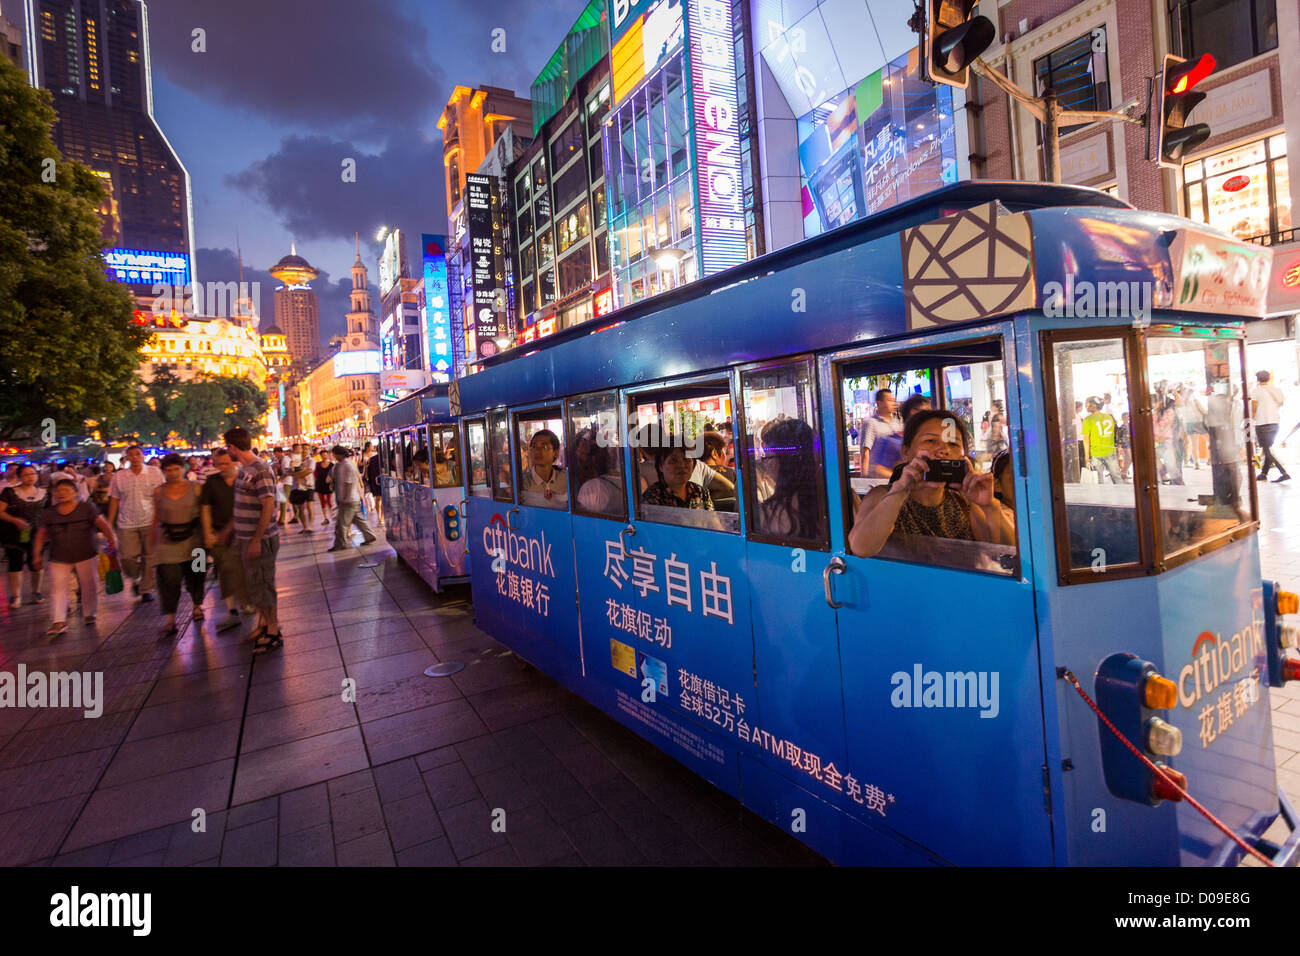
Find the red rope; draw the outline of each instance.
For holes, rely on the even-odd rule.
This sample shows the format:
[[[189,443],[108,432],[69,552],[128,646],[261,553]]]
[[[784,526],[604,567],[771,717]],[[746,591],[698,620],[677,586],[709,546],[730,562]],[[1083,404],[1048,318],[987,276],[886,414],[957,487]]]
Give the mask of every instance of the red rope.
[[[1073,673],[1067,669],[1062,675],[1072,685],[1105,725],[1146,767],[1160,777],[1173,788],[1182,793],[1184,799],[1204,816],[1216,827],[1248,853],[1262,861],[1266,866],[1275,867],[1275,863],[1249,845],[1194,798],[1171,777],[1132,744],[1101,711],[1082,687]]]

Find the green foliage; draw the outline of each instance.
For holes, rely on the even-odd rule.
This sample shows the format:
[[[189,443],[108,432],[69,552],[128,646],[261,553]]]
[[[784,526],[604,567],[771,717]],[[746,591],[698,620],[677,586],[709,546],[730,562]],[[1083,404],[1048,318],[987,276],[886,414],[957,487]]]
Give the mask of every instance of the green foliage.
[[[250,381],[230,376],[200,376],[189,382],[180,382],[169,369],[157,370],[152,381],[144,386],[135,408],[116,422],[113,432],[120,435],[135,434],[146,444],[161,444],[168,440],[182,441],[194,447],[206,447],[218,443],[225,431],[235,427],[244,427],[256,438],[261,432],[259,420],[267,408],[267,394]]]
[[[107,277],[101,251],[101,224],[97,211],[105,195],[101,181],[83,164],[62,160],[49,134],[56,117],[49,93],[30,88],[21,70],[0,56],[0,336],[4,357],[0,361],[0,440],[39,435],[44,419],[53,419],[60,433],[82,433],[86,420],[108,421],[131,408],[137,393],[138,350],[150,333],[133,322],[134,303],[126,288]]]

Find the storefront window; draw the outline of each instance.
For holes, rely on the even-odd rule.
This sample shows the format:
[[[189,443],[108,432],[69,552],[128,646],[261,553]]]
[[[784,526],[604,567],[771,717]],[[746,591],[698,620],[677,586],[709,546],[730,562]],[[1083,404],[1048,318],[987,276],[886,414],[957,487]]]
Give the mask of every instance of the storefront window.
[[[1193,60],[1208,52],[1214,57],[1218,69],[1222,70],[1277,48],[1278,38],[1276,0],[1176,0],[1172,7],[1173,33],[1179,38],[1181,56]]]
[[[1285,151],[1285,135],[1278,135],[1213,155],[1184,166],[1185,196],[1188,217],[1201,220],[1226,231],[1243,240],[1271,244],[1280,240],[1279,234],[1292,228],[1288,172]]]

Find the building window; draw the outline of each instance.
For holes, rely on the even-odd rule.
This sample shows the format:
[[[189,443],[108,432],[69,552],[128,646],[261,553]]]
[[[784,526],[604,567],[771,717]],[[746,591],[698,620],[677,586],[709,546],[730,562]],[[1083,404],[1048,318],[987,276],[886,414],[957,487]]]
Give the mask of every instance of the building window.
[[[1276,0],[1174,0],[1171,14],[1173,22],[1171,31],[1177,38],[1180,55],[1189,59],[1195,59],[1206,53],[1213,55],[1218,71],[1278,48]]]
[[[1187,218],[1206,222],[1230,233],[1240,239],[1266,245],[1290,241],[1294,238],[1285,134],[1270,137],[1184,164],[1184,188]]]
[[[1036,93],[1040,96],[1049,88],[1056,92],[1058,105],[1063,109],[1099,111],[1110,110],[1110,101],[1106,54],[1106,35],[1103,27],[1098,27],[1071,42],[1034,61]],[[1084,123],[1063,127],[1059,131],[1062,137],[1089,124]],[[1043,125],[1038,124],[1038,141],[1042,143]]]

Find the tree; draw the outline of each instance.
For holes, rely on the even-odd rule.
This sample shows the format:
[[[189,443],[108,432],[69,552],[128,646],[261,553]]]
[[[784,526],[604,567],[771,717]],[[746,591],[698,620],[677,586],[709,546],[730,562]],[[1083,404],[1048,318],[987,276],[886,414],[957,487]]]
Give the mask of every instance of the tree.
[[[199,376],[190,381],[180,382],[169,369],[161,368],[142,389],[136,406],[115,423],[115,433],[138,435],[142,442],[159,445],[169,440],[181,441],[197,448],[217,444],[225,431],[237,426],[245,428],[256,438],[261,432],[260,419],[267,409],[267,395],[251,381],[229,376]]]
[[[105,196],[101,182],[84,164],[62,160],[49,134],[56,117],[48,91],[32,89],[20,69],[0,56],[0,340],[4,357],[0,361],[0,440],[41,435],[50,419],[59,433],[80,433],[86,420],[109,421],[133,407],[137,388],[138,351],[150,332],[133,322],[133,300],[124,286],[108,278],[101,250],[101,226],[98,210]]]

